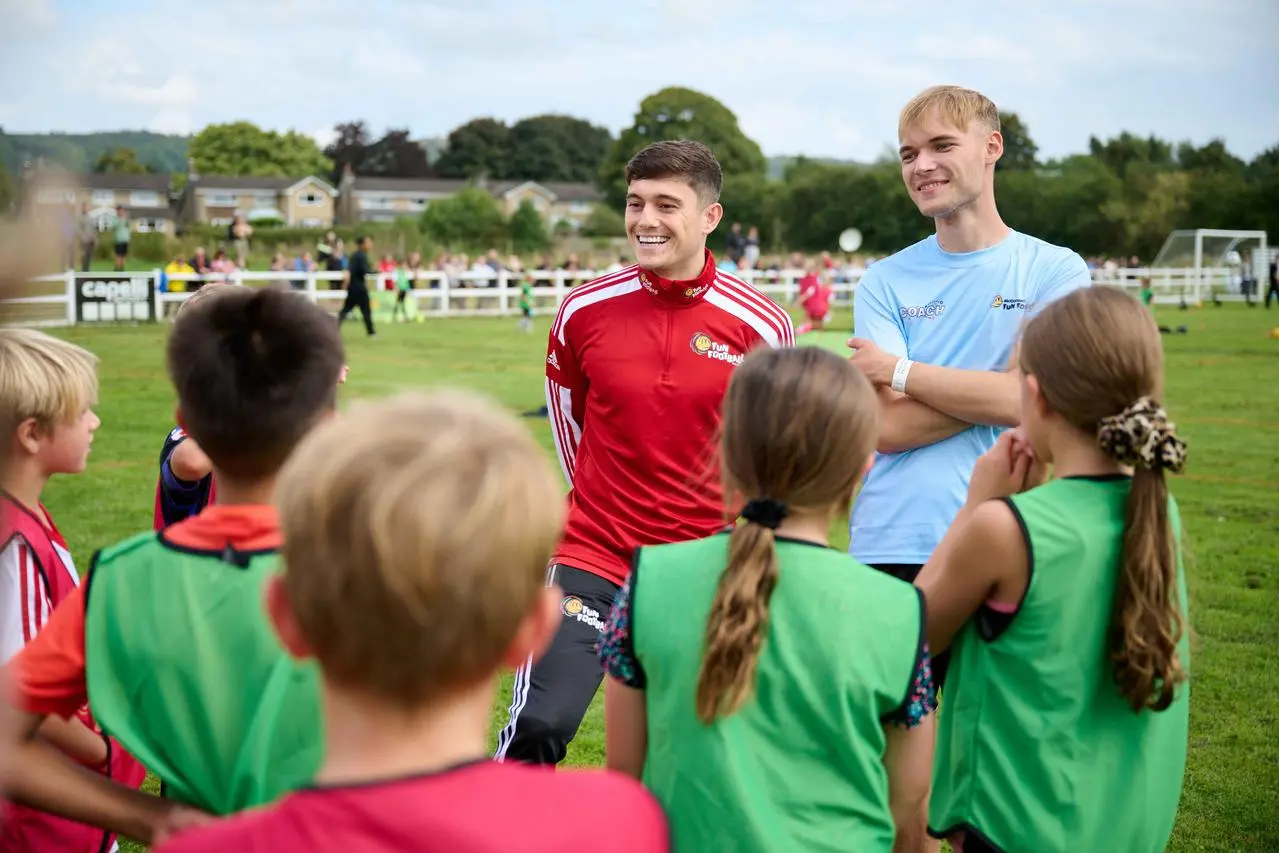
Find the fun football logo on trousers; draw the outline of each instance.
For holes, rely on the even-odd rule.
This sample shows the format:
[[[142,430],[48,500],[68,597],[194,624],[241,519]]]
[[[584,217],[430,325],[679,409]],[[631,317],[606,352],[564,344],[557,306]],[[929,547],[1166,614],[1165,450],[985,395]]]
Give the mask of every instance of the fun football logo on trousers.
[[[732,352],[728,346],[724,344],[716,343],[706,332],[696,332],[690,340],[690,347],[695,354],[714,360],[722,361],[735,366],[742,363],[744,355]]]

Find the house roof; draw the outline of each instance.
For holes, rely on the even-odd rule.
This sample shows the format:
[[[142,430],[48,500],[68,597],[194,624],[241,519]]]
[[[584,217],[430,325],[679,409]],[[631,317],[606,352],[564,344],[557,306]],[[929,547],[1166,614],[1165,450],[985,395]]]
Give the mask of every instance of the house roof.
[[[83,188],[107,190],[146,190],[167,193],[170,187],[170,175],[163,174],[87,173],[75,177],[76,185]]]
[[[358,193],[373,192],[411,192],[434,193],[453,193],[467,186],[469,182],[459,179],[429,178],[354,177],[353,191]]]
[[[358,177],[354,178],[353,191],[358,193],[389,192],[436,194],[451,194],[467,186],[470,182],[460,179],[436,178],[408,178]],[[560,201],[593,201],[601,199],[601,195],[592,184],[561,182],[542,182],[526,180],[506,180],[487,183],[484,188],[497,197],[519,187],[532,184],[546,189]]]
[[[225,190],[270,191],[277,192],[286,191],[307,182],[313,182],[331,194],[336,194],[336,190],[324,180],[314,176],[292,177],[233,176],[200,175],[188,185],[198,190]]]

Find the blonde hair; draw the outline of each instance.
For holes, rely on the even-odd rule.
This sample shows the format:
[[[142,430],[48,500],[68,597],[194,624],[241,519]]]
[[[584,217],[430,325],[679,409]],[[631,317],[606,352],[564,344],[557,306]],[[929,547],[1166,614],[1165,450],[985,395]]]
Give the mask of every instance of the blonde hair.
[[[88,409],[98,402],[97,357],[83,348],[36,330],[20,328],[0,328],[0,422],[8,431],[29,418],[34,419],[41,430],[47,432],[62,424],[74,423]]]
[[[407,711],[449,691],[494,675],[519,626],[545,587],[545,571],[561,530],[564,497],[547,455],[519,421],[485,398],[462,392],[438,392],[429,396],[406,394],[369,404],[358,404],[347,414],[318,427],[300,444],[283,469],[276,489],[283,533],[284,588],[296,619],[327,679]]]
[[[1122,540],[1122,565],[1115,594],[1108,646],[1116,687],[1134,711],[1166,709],[1172,703],[1176,686],[1187,678],[1176,649],[1184,628],[1178,596],[1178,556],[1169,515],[1165,469],[1180,470],[1186,450],[1156,401],[1162,392],[1163,352],[1159,330],[1150,312],[1131,296],[1118,289],[1100,286],[1078,290],[1048,305],[1027,325],[1020,349],[1020,368],[1035,377],[1047,405],[1083,434],[1097,436],[1099,447],[1122,463],[1134,465]]]
[[[755,502],[779,504],[785,513],[833,513],[845,515],[879,432],[879,410],[874,389],[861,372],[845,359],[817,346],[781,349],[755,349],[733,373],[723,404],[724,416],[720,449],[726,491]],[[735,526],[730,539],[728,564],[721,576],[705,630],[705,648],[696,693],[696,713],[705,724],[736,712],[750,696],[769,618],[769,603],[780,574],[773,529],[756,520]]]
[[[998,110],[994,102],[981,93],[974,90],[952,85],[941,85],[928,88],[911,99],[901,111],[899,117],[899,139],[904,137],[907,131],[935,110],[942,118],[965,132],[975,120],[989,132],[1000,131],[1001,127]]]

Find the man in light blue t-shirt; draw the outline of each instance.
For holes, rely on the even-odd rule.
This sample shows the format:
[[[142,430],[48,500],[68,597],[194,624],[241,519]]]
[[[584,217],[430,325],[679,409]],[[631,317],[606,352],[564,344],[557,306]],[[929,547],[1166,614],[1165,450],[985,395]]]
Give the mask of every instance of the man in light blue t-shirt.
[[[965,500],[969,476],[978,457],[992,447],[1001,431],[1019,422],[1020,379],[1010,360],[1023,323],[1046,303],[1091,282],[1089,270],[1079,254],[1011,230],[1000,218],[994,198],[994,166],[1004,150],[996,106],[979,92],[948,86],[925,90],[903,109],[899,123],[901,171],[909,194],[924,215],[935,219],[937,233],[869,267],[855,291],[853,361],[876,386],[880,396],[882,428],[874,464],[851,511],[849,552],[860,561],[913,582]],[[934,668],[939,684],[945,672],[944,659]]]

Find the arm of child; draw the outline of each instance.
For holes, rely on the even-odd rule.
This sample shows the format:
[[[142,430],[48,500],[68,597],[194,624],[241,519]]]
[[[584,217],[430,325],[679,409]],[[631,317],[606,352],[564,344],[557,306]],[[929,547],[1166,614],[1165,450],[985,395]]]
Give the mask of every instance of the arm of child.
[[[606,762],[608,768],[641,780],[647,745],[647,726],[645,696],[646,676],[635,654],[633,638],[633,591],[639,569],[633,566],[631,574],[617,593],[597,648],[597,655],[606,674],[605,690]]]
[[[109,756],[106,742],[103,737],[86,726],[78,717],[68,719],[53,715],[48,715],[39,726],[36,732],[40,738],[81,765],[93,768],[103,767]]]
[[[638,780],[642,779],[647,743],[647,728],[645,698],[645,691],[627,686],[610,675],[605,677],[605,707],[606,763],[608,769],[623,773]]]
[[[1019,523],[1010,505],[1003,498],[1042,483],[1044,466],[1016,449],[1014,431],[1004,433],[994,447],[979,459],[970,478],[968,501],[956,516],[941,542],[914,582],[923,591],[927,604],[927,632],[929,647],[936,653],[946,650],[962,626],[977,612],[983,602],[993,597],[1000,601],[1019,602],[1029,582],[1029,556]]]
[[[14,751],[13,760],[17,772],[11,774],[7,794],[12,801],[62,817],[94,826],[149,844],[157,828],[164,826],[175,804],[119,784],[98,773],[77,764],[35,735],[46,717],[38,714],[21,714],[18,721],[20,740]]]
[[[935,722],[935,715],[930,713],[914,728],[906,728],[896,725],[885,725],[886,751],[883,761],[888,775],[890,807],[896,829],[893,853],[924,853],[928,844],[927,826],[928,796],[932,780]]]
[[[188,437],[179,444],[169,455],[169,467],[175,477],[183,482],[196,483],[212,472],[212,465],[211,461],[194,440]]]

